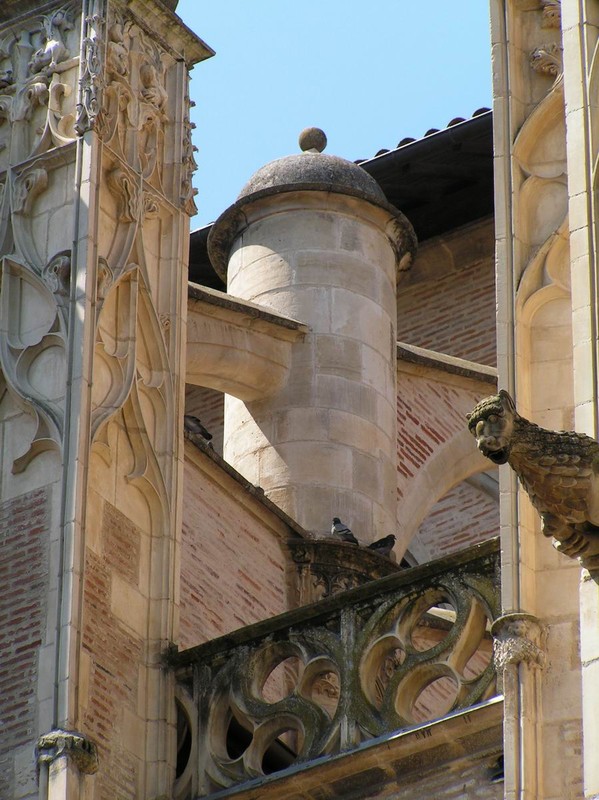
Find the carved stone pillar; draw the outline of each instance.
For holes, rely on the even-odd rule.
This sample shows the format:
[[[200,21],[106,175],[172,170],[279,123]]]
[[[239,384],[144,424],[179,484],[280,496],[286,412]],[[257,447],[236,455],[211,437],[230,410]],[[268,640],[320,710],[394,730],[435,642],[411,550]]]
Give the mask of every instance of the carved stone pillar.
[[[95,778],[100,794],[142,796],[168,794],[172,777],[173,689],[160,670],[160,649],[176,636],[176,540],[180,515],[180,459],[183,405],[188,215],[194,211],[191,175],[194,166],[188,115],[188,69],[211,53],[161,1],[71,0],[59,3],[8,0],[0,14],[0,426],[2,446],[0,501],[6,536],[15,513],[22,514],[29,560],[41,564],[37,581],[29,584],[26,604],[16,592],[10,618],[22,620],[25,607],[35,627],[31,663],[20,665],[26,677],[25,694],[26,734],[17,730],[0,767],[10,791],[18,777],[20,791],[36,792],[31,753],[38,735],[55,731],[40,741],[40,768],[49,774],[45,789],[53,799],[74,796],[73,763],[82,764],[75,728],[98,742],[102,765]]]
[[[562,61],[562,36],[560,28],[560,3],[555,0],[491,0],[493,62],[496,209],[499,385],[511,392],[522,415],[552,430],[574,429],[574,376],[572,308],[570,263],[569,184],[584,160],[578,138],[576,159],[567,158],[565,87],[569,79],[569,61]],[[505,613],[525,609],[536,616],[547,630],[547,660],[552,670],[538,671],[520,667],[505,684],[506,710],[505,782],[506,798],[580,798],[582,701],[577,661],[563,658],[563,651],[576,652],[578,641],[578,608],[575,600],[580,571],[578,563],[557,553],[540,534],[541,520],[508,468],[500,469],[500,511],[502,542],[502,600]],[[564,741],[562,758],[555,758],[555,741]],[[519,696],[527,698],[526,714],[519,705]]]
[[[538,690],[537,671],[545,664],[545,655],[543,647],[544,632],[537,618],[533,615],[521,612],[514,612],[502,616],[495,620],[491,629],[494,640],[494,660],[497,673],[498,689],[504,696],[504,761],[506,766],[505,785],[506,798],[524,797],[521,787],[525,785],[529,786],[538,784],[537,765],[535,759],[535,743],[523,729],[523,721],[534,720],[538,714],[537,701]],[[519,777],[514,776],[515,769],[519,769]]]

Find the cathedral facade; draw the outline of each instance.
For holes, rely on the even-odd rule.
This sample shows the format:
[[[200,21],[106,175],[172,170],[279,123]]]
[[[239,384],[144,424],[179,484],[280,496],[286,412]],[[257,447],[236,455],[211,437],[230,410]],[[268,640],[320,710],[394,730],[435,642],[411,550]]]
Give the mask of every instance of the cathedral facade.
[[[303,131],[298,152],[260,168],[214,224],[189,236],[189,219],[195,212],[188,70],[214,53],[176,17],[176,3],[163,0],[6,0],[0,12],[0,576],[0,798],[8,800],[195,800],[199,798],[383,798],[591,800],[599,798],[599,730],[596,720],[599,608],[592,525],[582,528],[586,556],[565,545],[508,467],[486,458],[482,429],[466,420],[481,399],[507,389],[522,416],[546,428],[597,435],[596,57],[599,15],[591,2],[491,0],[494,107],[357,164],[328,153],[322,130]],[[574,495],[581,468],[558,462],[565,502]]]

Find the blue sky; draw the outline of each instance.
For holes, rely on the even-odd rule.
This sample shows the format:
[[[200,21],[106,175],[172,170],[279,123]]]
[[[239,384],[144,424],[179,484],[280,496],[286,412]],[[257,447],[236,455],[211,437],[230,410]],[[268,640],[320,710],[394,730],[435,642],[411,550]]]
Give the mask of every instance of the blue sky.
[[[183,21],[217,52],[214,57],[198,65],[192,73],[191,95],[196,104],[192,116],[198,165],[195,181],[199,213],[192,221],[192,230],[214,220],[234,199],[254,171],[268,161],[299,151],[296,139],[303,128],[314,125],[324,129],[328,138],[327,152],[353,160],[371,157],[382,148],[393,149],[404,136],[419,138],[430,128],[444,128],[453,117],[469,117],[478,108],[491,105],[491,72],[488,3],[483,0],[430,0],[426,3],[407,0],[201,0],[180,0],[177,10]]]

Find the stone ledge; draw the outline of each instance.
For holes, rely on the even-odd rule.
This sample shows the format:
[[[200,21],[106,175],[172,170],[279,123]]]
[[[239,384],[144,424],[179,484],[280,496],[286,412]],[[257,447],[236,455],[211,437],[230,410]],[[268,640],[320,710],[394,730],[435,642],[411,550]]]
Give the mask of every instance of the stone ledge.
[[[271,324],[299,334],[307,334],[311,329],[302,322],[286,317],[258,304],[238,298],[221,291],[196,284],[188,281],[188,296],[190,300],[203,303],[232,312],[234,314],[240,314],[258,322],[262,321],[267,324],[260,329],[269,332]]]
[[[400,362],[404,362],[487,383],[496,387],[498,374],[496,368],[470,361],[406,343],[397,342],[397,351],[398,367]]]
[[[306,764],[301,764],[240,786],[209,794],[211,800],[234,798],[238,800],[292,800],[297,797],[298,781],[301,781],[302,797],[318,800],[323,797],[336,798],[383,796],[381,792],[398,791],[413,783],[423,784],[428,775],[437,775],[444,769],[449,782],[459,780],[459,771],[478,764],[482,775],[486,773],[490,784],[489,766],[503,751],[503,696],[498,696],[467,709],[455,712],[435,721],[369,740],[350,752],[317,758]]]
[[[282,389],[289,377],[292,344],[308,334],[309,328],[301,322],[287,318],[259,305],[238,299],[219,291],[189,284],[188,296],[186,382],[227,393],[246,401],[262,399]]]

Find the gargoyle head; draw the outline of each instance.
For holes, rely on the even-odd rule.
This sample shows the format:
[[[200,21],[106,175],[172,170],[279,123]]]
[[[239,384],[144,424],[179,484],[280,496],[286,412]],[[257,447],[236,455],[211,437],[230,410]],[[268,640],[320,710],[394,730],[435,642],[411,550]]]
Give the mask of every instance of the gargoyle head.
[[[479,402],[467,417],[470,432],[475,436],[478,448],[483,455],[487,457],[496,464],[503,464],[507,462],[510,454],[512,434],[515,420],[518,416],[514,403],[510,395],[504,390],[500,390],[499,394],[487,397]]]

